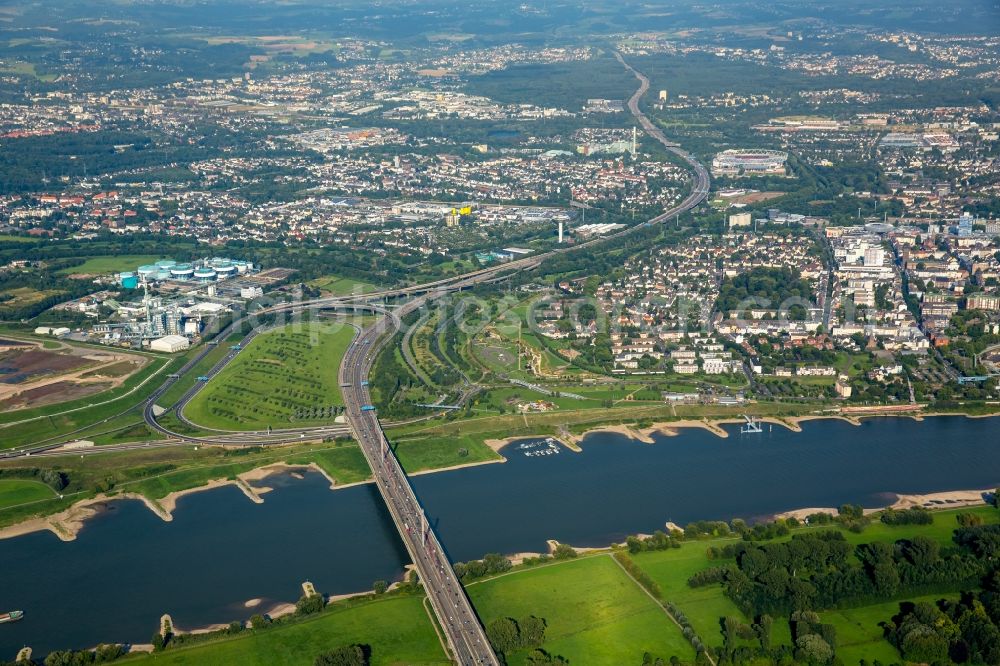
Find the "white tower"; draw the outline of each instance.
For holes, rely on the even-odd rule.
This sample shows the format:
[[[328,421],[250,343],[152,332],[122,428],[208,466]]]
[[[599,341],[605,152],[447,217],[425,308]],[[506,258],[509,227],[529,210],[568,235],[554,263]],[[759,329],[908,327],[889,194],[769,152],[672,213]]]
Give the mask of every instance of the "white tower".
[[[562,245],[564,238],[564,222],[559,220],[558,227],[558,243]]]
[[[637,130],[635,126],[633,126],[632,141],[631,153],[634,157],[637,153]]]

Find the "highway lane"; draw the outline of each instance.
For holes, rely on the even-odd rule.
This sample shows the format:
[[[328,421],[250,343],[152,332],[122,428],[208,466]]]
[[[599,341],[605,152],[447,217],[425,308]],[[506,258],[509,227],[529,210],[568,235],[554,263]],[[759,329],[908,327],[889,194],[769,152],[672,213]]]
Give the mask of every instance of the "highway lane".
[[[476,614],[421,506],[382,429],[375,412],[371,406],[367,380],[382,342],[390,338],[400,325],[400,317],[423,306],[426,300],[433,300],[434,296],[413,299],[397,312],[381,319],[361,332],[349,348],[340,367],[339,380],[343,390],[348,421],[373,471],[376,482],[417,570],[455,658],[459,664],[499,664]]]

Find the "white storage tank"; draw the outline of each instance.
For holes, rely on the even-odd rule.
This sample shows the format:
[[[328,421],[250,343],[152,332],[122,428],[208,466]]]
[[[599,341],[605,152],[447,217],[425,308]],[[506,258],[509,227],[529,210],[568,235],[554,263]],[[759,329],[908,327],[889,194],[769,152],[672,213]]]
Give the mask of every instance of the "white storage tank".
[[[215,280],[217,276],[217,273],[215,269],[208,267],[201,267],[193,271],[194,280],[201,282],[210,282]]]
[[[194,267],[190,264],[178,264],[171,268],[170,269],[170,274],[172,279],[183,280],[191,279],[194,275],[195,271]]]
[[[237,273],[237,268],[227,261],[225,262],[213,263],[213,267],[217,273],[220,280],[221,279],[231,277]]]

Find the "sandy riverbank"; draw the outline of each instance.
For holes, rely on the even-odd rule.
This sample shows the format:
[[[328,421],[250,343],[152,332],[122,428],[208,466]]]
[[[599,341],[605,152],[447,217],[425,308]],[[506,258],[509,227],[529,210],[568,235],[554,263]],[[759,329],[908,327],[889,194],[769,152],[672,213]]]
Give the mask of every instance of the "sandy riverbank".
[[[438,468],[426,469],[408,473],[407,476],[419,476],[441,472],[451,471],[480,466],[494,464],[499,464],[507,462],[506,458],[502,458],[469,462]]]
[[[248,611],[253,610],[255,614],[260,614],[273,620],[296,612],[296,604],[291,602],[276,602],[263,611],[256,610],[263,604],[263,599],[255,598],[245,601],[244,606]],[[230,623],[216,623],[191,629],[183,629],[171,621],[175,634],[203,634],[226,629]],[[374,594],[373,590],[362,591],[335,595],[325,597],[327,605],[337,602],[359,597],[368,596]],[[131,651],[152,651],[152,645],[139,645],[133,645]],[[399,586],[400,580],[392,584],[389,589]],[[413,566],[408,564],[407,572]],[[242,621],[238,617],[232,621]],[[408,574],[404,574],[404,580]]]
[[[951,491],[916,495],[897,495],[897,499],[890,507],[896,509],[904,509],[919,506],[932,509],[957,508],[968,506],[975,506],[987,504],[984,495],[991,494],[996,490],[992,489]]]
[[[585,431],[581,436],[573,438],[575,444],[579,444],[587,435],[604,433],[619,434],[646,444],[652,444],[654,441],[651,436],[652,429],[638,429],[633,426],[622,424],[612,425],[601,426]]]
[[[138,493],[127,492],[112,494],[102,494],[79,501],[63,511],[47,516],[32,518],[10,526],[0,528],[0,540],[48,530],[64,541],[71,541],[75,539],[87,520],[107,510],[109,503],[125,500],[138,500],[158,517],[167,522],[171,522],[179,500],[186,496],[231,485],[237,487],[248,499],[257,504],[264,503],[262,495],[273,490],[267,486],[251,485],[251,482],[261,481],[274,474],[284,471],[302,470],[308,468],[320,472],[331,484],[331,489],[339,489],[358,484],[339,484],[319,466],[314,463],[296,465],[283,463],[273,463],[239,474],[233,479],[213,479],[202,485],[172,492],[162,498],[153,499]]]
[[[578,443],[582,442],[588,435],[602,433],[612,433],[621,434],[644,443],[651,443],[653,435],[678,436],[683,428],[701,428],[723,438],[729,437],[729,433],[721,426],[728,425],[742,425],[746,421],[741,418],[706,419],[682,419],[658,422],[646,428],[637,428],[627,425],[601,426],[590,429],[572,438]],[[919,421],[929,417],[950,416],[963,416],[967,418],[1000,418],[1000,414],[982,415],[968,415],[948,413],[862,413],[847,415],[832,413],[774,417],[768,416],[755,418],[762,424],[778,425],[794,432],[802,432],[801,423],[820,420],[839,420],[855,426],[861,426],[861,419],[874,418],[907,418]],[[490,440],[504,442],[520,438],[510,438],[510,440]]]
[[[889,493],[896,497],[893,502],[882,507],[873,508],[864,510],[866,515],[882,511],[888,508],[897,509],[906,509],[918,506],[930,509],[946,509],[986,505],[985,495],[993,493],[995,489],[982,489],[980,490],[959,490],[922,494],[901,494]],[[785,518],[792,517],[803,520],[811,514],[820,513],[828,513],[836,516],[839,510],[834,507],[809,507],[774,514],[774,518]]]
[[[288,472],[295,478],[300,479],[304,478],[301,472],[305,470],[311,470],[320,474],[329,482],[331,490],[343,489],[372,482],[368,480],[351,483],[340,483],[324,469],[315,462],[296,464],[277,462],[253,469],[238,475],[238,479],[248,484],[265,480],[268,477],[281,472]],[[266,487],[252,486],[255,491],[259,493],[273,490]]]
[[[578,554],[583,554],[606,551],[611,545],[607,546],[597,547],[582,547],[568,546],[571,548]],[[558,546],[561,545],[570,545],[568,544],[562,544],[559,541],[552,539],[546,541],[550,555],[554,555]]]
[[[63,511],[47,516],[33,518],[0,529],[0,539],[6,539],[41,531],[50,531],[63,541],[73,541],[87,520],[104,512],[111,502],[123,500],[139,500],[156,515],[166,521],[172,520],[172,516],[160,505],[151,501],[147,497],[134,493],[122,493],[114,495],[100,494],[94,497],[79,501]]]

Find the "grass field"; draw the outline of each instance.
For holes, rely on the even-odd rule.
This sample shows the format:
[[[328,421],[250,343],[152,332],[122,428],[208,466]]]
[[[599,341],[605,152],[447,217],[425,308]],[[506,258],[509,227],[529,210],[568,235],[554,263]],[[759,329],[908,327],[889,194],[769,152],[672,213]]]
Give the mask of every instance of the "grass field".
[[[992,506],[978,506],[968,508],[933,511],[933,523],[929,525],[915,525],[889,526],[877,520],[873,521],[861,534],[843,530],[844,537],[851,544],[870,543],[876,541],[893,542],[897,540],[910,538],[917,535],[928,536],[943,545],[952,544],[952,533],[959,527],[956,516],[961,513],[971,513],[981,516],[985,525],[1000,522],[1000,513]]]
[[[5,242],[26,243],[31,244],[40,243],[39,239],[28,236],[20,236],[8,234],[0,234],[0,242]]]
[[[503,617],[521,618],[532,615],[545,619],[547,623],[545,651],[565,657],[572,664],[640,664],[644,650],[666,659],[673,655],[686,659],[693,659],[693,650],[661,607],[652,599],[606,554],[524,570],[468,586],[468,592],[484,623]],[[511,664],[522,664],[525,654],[513,654],[509,660]]]
[[[174,491],[203,485],[213,479],[233,478],[238,474],[274,462],[282,461],[292,464],[303,464],[315,462],[340,484],[352,483],[366,480],[372,475],[358,445],[346,444],[338,447],[328,444],[305,448],[299,453],[266,450],[251,456],[208,456],[195,458],[189,464],[175,465],[174,469],[120,484],[123,489],[140,493],[154,500],[161,498]]]
[[[445,438],[431,437],[411,437],[393,441],[396,454],[407,473],[489,460],[500,460],[500,456],[479,441],[469,437],[458,436]]]
[[[371,292],[379,289],[376,285],[356,279],[336,276],[328,276],[310,281],[308,285],[318,288],[335,296],[358,294]]]
[[[163,666],[189,664],[201,666],[227,666],[231,664],[270,666],[311,666],[319,654],[344,645],[359,644],[371,646],[371,664],[445,665],[449,663],[419,596],[401,596],[351,604],[340,604],[317,615],[284,625],[206,644],[180,648],[148,656],[138,656],[127,661],[142,663],[150,662]]]
[[[52,498],[56,496],[55,491],[49,486],[39,481],[23,479],[0,479],[0,509],[2,509],[22,503]]]
[[[704,553],[709,545],[733,542],[721,540],[714,540],[709,542],[684,542],[680,548],[654,552],[640,553],[632,556],[635,562],[653,578],[661,588],[664,599],[673,603],[686,615],[700,637],[710,646],[721,644],[720,618],[730,615],[743,618],[743,614],[729,598],[724,595],[722,587],[716,584],[695,589],[688,587],[687,579],[696,572],[718,563],[708,561]],[[774,625],[775,643],[781,638],[780,624],[787,630],[787,624],[778,620]]]
[[[240,430],[256,430],[268,427],[286,427],[292,424],[311,425],[332,422],[336,414],[330,409],[343,404],[337,377],[337,368],[354,335],[354,329],[347,325],[310,323],[302,326],[292,325],[259,335],[188,404],[184,414],[194,422],[207,427]]]
[[[894,601],[849,609],[829,611],[820,614],[822,621],[835,625],[837,638],[837,655],[846,664],[856,664],[863,658],[870,661],[878,659],[885,663],[892,663],[900,661],[900,656],[896,649],[883,637],[883,631],[879,623],[886,622],[900,612],[899,601]],[[919,602],[924,601],[933,603],[950,595],[938,594],[912,597],[907,597],[907,601]]]
[[[168,257],[161,255],[111,255],[88,258],[83,264],[60,270],[59,274],[102,274],[126,271],[134,271],[139,265],[152,263]]]

